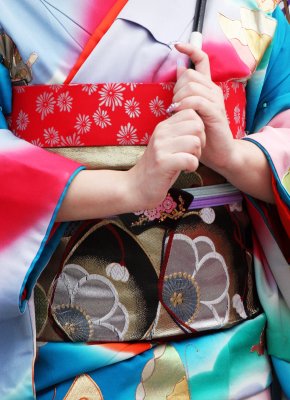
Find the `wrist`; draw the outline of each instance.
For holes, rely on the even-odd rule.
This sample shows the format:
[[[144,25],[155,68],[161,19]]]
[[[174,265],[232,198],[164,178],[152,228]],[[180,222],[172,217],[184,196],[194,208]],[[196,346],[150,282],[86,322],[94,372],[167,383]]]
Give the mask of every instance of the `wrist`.
[[[244,147],[242,141],[238,139],[234,139],[231,144],[231,146],[228,150],[227,155],[217,168],[216,171],[226,178],[229,181],[235,180],[241,171],[245,166],[245,160]]]

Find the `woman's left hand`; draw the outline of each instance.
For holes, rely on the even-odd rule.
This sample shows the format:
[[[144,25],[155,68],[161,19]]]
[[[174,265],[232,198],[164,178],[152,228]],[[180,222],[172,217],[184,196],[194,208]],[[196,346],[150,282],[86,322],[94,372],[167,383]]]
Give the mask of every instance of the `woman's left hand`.
[[[224,169],[226,170],[231,163],[234,153],[235,143],[228,122],[224,102],[223,93],[220,87],[212,81],[211,76],[209,60],[207,54],[201,50],[189,44],[176,44],[176,49],[180,52],[189,56],[195,66],[195,69],[185,69],[178,78],[174,90],[173,103],[177,103],[174,110],[177,111],[184,109],[192,109],[198,113],[204,123],[206,136],[206,146],[203,148],[200,160],[204,164],[222,174]]]

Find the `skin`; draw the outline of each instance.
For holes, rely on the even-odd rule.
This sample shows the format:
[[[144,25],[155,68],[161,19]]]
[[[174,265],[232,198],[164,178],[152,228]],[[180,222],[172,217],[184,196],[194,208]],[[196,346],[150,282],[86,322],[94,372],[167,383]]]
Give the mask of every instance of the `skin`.
[[[177,81],[174,90],[173,103],[177,103],[172,116],[157,125],[145,152],[135,166],[128,171],[110,171],[106,170],[92,171],[81,171],[72,182],[58,214],[58,221],[80,220],[98,218],[146,209],[151,209],[155,207],[164,199],[168,190],[181,172],[185,170],[190,172],[196,170],[200,161],[222,175],[231,183],[242,191],[267,202],[273,202],[270,169],[263,153],[255,144],[241,140],[233,139],[226,116],[222,91],[219,87],[212,82],[208,57],[203,51],[188,44],[176,44],[177,51],[189,56],[195,66],[195,70],[189,69],[179,69]]]

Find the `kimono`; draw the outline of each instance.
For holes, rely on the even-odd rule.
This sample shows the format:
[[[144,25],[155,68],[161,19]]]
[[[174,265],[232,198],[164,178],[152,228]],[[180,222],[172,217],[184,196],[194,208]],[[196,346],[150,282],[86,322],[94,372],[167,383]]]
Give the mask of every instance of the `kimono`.
[[[98,1],[86,0],[26,2],[22,0],[0,0],[2,34],[1,95],[1,175],[0,284],[0,393],[2,399],[176,399],[242,399],[265,394],[272,381],[270,356],[286,395],[290,397],[290,300],[287,237],[289,233],[289,201],[290,29],[276,1],[246,0],[208,1],[203,33],[203,47],[209,56],[213,80],[222,87],[233,135],[237,138],[251,141],[263,151],[271,168],[275,207],[247,197],[247,210],[242,195],[215,173],[202,166],[196,173],[181,176],[162,204],[155,209],[92,221],[56,224],[56,216],[72,180],[84,168],[130,168],[143,153],[156,124],[164,118],[172,97],[177,61],[189,62],[173,48],[175,42],[189,40],[195,5],[194,0],[136,0]],[[13,85],[13,109],[11,105],[11,81]]]

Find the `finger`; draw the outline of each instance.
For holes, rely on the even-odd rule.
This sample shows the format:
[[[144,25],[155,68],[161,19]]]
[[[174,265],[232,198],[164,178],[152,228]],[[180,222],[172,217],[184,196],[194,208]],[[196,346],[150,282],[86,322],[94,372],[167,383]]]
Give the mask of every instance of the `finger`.
[[[177,113],[182,111],[185,109],[191,108],[195,110],[203,121],[210,118],[210,119],[214,118],[218,120],[222,118],[227,118],[225,108],[222,103],[214,103],[205,98],[201,96],[190,96],[192,97],[187,97],[177,104],[176,111]]]
[[[162,133],[158,136],[162,137],[163,135],[166,137],[173,137],[187,135],[195,135],[193,134],[199,135],[203,134],[204,130],[204,125],[202,121],[203,120],[186,120],[188,121],[184,121],[178,122],[170,127],[170,129],[164,129]]]
[[[179,122],[196,120],[200,120],[200,118],[198,114],[192,109],[190,108],[186,109],[183,106],[182,110],[173,114],[168,118],[159,124],[167,126],[168,124],[171,125]],[[176,103],[175,105],[174,103],[174,111],[177,109],[180,104]]]
[[[176,49],[183,54],[186,54],[191,60],[195,66],[196,71],[200,72],[201,73],[211,79],[211,76],[210,65],[208,57],[206,53],[198,48],[186,43],[177,43],[179,44],[175,44]]]
[[[198,83],[210,89],[213,87],[214,83],[205,76],[199,72],[193,69],[186,69],[180,76],[177,81],[174,87],[173,93],[175,94],[182,86],[184,86],[190,82]]]
[[[177,59],[177,71],[176,69],[177,80],[179,79],[182,74],[186,71],[187,67],[188,66],[186,66],[184,61],[180,59]]]
[[[200,158],[202,149],[201,146],[201,141],[199,137],[198,136],[190,135],[187,135],[183,136],[170,138],[167,142],[166,145],[163,146],[163,150],[169,154],[181,153],[189,153],[194,155]]]
[[[170,126],[164,126],[160,129],[157,129],[152,137],[152,144],[157,152],[158,151],[164,148],[169,145],[170,145],[172,138],[187,136],[189,135],[198,137],[202,148],[205,146],[206,139],[205,132],[205,128],[202,120],[200,118],[197,120],[192,120],[182,121]]]
[[[214,103],[221,100],[216,98],[217,97],[215,92],[213,88],[209,88],[199,83],[195,82],[188,82],[188,83],[180,88],[176,93],[173,98],[173,102],[175,103],[179,103],[180,102],[184,99],[188,97],[195,96],[201,96]]]
[[[206,140],[205,129],[202,119],[199,120],[191,121],[180,122],[174,125],[173,133],[172,133],[171,137],[180,137],[189,135],[194,136],[196,136],[199,140],[201,144],[201,147],[204,148]]]
[[[175,172],[180,172],[184,171],[193,172],[198,168],[199,163],[199,159],[195,155],[187,153],[184,153],[180,152],[182,153],[177,153],[167,156],[167,157],[163,165],[164,169],[167,173],[170,172],[173,176]]]

